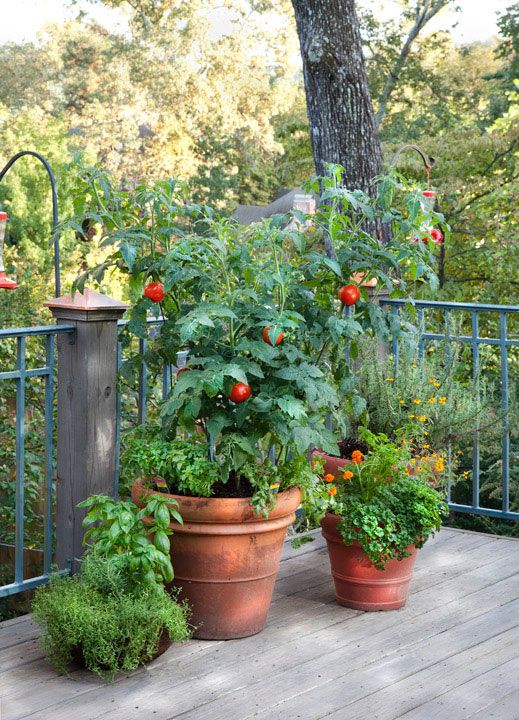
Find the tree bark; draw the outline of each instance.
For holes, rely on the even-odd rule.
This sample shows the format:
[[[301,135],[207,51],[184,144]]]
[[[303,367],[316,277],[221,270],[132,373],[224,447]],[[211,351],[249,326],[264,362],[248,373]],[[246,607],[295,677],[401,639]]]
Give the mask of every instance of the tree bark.
[[[382,153],[374,118],[374,114],[363,57],[359,24],[354,0],[292,0],[301,50],[313,155],[317,174],[325,174],[325,163],[337,163],[345,168],[344,183],[351,188],[364,190],[372,195],[373,188],[371,181],[382,170]]]

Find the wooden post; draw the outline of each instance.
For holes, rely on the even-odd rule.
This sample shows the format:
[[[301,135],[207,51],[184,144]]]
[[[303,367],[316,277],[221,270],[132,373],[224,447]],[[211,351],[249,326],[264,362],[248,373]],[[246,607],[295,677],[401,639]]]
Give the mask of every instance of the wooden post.
[[[78,503],[94,493],[114,495],[115,484],[116,430],[117,321],[128,308],[125,304],[86,288],[84,294],[76,293],[73,298],[69,295],[45,303],[59,324],[71,324],[76,326],[75,336],[58,335],[57,438],[57,483],[56,562],[61,569],[69,566],[77,570],[77,559],[82,555],[83,519],[86,511],[77,509]]]

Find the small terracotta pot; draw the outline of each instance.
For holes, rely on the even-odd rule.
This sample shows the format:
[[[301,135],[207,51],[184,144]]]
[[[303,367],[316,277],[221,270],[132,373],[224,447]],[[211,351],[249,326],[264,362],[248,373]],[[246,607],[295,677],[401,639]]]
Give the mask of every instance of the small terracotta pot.
[[[231,639],[249,636],[258,633],[264,628],[278,571],[281,552],[287,528],[295,520],[295,511],[302,500],[299,489],[294,488],[279,494],[275,506],[267,519],[254,513],[247,498],[199,498],[169,495],[178,502],[184,525],[170,523],[174,533],[171,537],[171,556],[175,577],[171,587],[179,590],[181,598],[187,600],[192,609],[191,621],[196,628],[194,636],[201,639]],[[141,480],[137,480],[132,487],[132,499],[142,507],[141,497],[155,491],[145,488]]]
[[[341,476],[344,470],[342,470],[352,462],[349,458],[343,458],[339,456],[329,455],[318,449],[314,449],[311,453],[311,458],[316,457],[324,458],[324,474],[333,474],[336,478]]]
[[[409,547],[410,556],[401,560],[393,559],[387,562],[384,570],[377,570],[358,542],[346,546],[338,529],[340,516],[328,513],[321,522],[322,533],[327,542],[332,574],[334,579],[337,603],[347,607],[368,611],[393,610],[403,607],[406,602],[416,557],[416,549],[414,545]]]

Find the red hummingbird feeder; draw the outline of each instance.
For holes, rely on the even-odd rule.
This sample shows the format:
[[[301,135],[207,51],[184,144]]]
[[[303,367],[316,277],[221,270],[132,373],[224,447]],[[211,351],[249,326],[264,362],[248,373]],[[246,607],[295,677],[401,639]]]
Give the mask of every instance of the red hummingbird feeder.
[[[7,278],[3,261],[3,255],[5,236],[8,219],[8,214],[0,210],[0,289],[6,289],[13,290],[18,287],[17,283],[13,280]]]

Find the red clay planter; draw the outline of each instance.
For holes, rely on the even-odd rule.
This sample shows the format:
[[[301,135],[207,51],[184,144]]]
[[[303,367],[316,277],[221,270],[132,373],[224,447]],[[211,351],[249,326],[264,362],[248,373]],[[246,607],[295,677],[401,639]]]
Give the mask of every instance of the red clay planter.
[[[280,494],[268,519],[254,514],[247,498],[199,498],[170,495],[178,502],[184,525],[172,523],[171,554],[175,575],[172,587],[180,590],[180,598],[187,600],[192,609],[192,622],[196,629],[193,636],[202,639],[231,639],[249,636],[260,632],[265,625],[277,574],[282,547],[288,526],[294,521],[295,511],[302,500],[299,489],[293,488]],[[138,479],[132,487],[132,499],[141,506],[140,497],[153,491],[144,487]]]
[[[312,457],[318,457],[324,459],[324,474],[333,474],[336,478],[341,476],[343,471],[342,469],[348,466],[352,461],[348,458],[343,458],[339,456],[329,455],[318,449],[314,449],[311,454]]]
[[[408,548],[411,556],[399,561],[395,559],[388,561],[384,570],[377,570],[357,542],[346,546],[338,529],[340,516],[328,513],[321,522],[322,532],[327,543],[332,573],[334,579],[337,603],[355,609],[369,611],[392,610],[405,606],[416,557],[416,549],[413,545]]]

